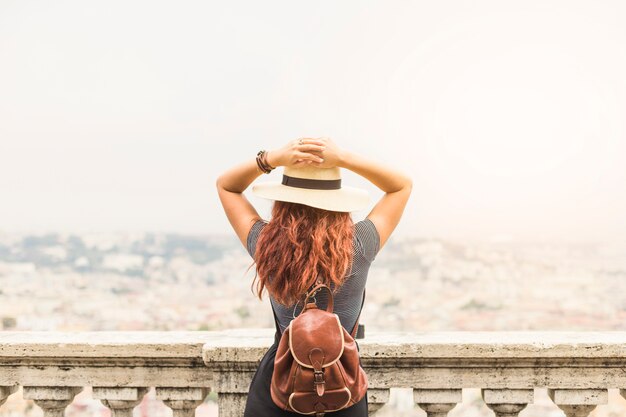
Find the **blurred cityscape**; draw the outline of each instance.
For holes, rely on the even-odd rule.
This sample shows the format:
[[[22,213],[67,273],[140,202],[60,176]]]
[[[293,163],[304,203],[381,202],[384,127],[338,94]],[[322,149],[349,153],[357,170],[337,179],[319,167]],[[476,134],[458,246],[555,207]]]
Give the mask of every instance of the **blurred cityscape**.
[[[0,233],[0,330],[88,331],[111,330],[215,330],[243,327],[273,327],[273,318],[266,294],[261,302],[251,291],[254,270],[251,259],[235,235],[203,236],[151,233],[87,234],[51,234],[32,235]],[[626,244],[577,244],[492,242],[488,243],[453,242],[440,239],[399,238],[392,236],[375,260],[369,272],[366,301],[361,318],[366,333],[371,330],[425,331],[452,330],[626,330]],[[410,391],[392,390],[392,399],[377,416],[423,416],[424,412],[412,404]],[[86,388],[65,411],[68,417],[99,416],[108,417],[111,413],[98,401],[92,400]],[[450,412],[449,416],[493,416],[480,398],[479,390],[468,389],[464,402]],[[19,390],[0,409],[0,417],[42,415],[42,410],[30,401],[24,401]],[[172,411],[155,398],[152,389],[134,412],[136,416],[172,416]],[[523,410],[521,416],[561,416],[565,415],[546,396],[536,395],[541,400]],[[617,416],[626,413],[626,401],[617,395],[610,395],[610,405],[598,407],[592,416]],[[218,412],[213,393],[195,414],[200,417],[216,417]]]

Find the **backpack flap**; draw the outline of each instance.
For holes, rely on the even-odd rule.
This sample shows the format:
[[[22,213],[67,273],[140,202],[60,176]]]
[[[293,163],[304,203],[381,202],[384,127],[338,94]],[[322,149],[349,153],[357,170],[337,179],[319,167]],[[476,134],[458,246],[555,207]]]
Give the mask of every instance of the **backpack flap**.
[[[338,360],[342,355],[344,347],[344,332],[338,316],[332,313],[314,307],[307,309],[306,314],[302,314],[290,322],[289,341],[289,348],[293,357],[301,366],[321,371],[321,367],[326,367]]]

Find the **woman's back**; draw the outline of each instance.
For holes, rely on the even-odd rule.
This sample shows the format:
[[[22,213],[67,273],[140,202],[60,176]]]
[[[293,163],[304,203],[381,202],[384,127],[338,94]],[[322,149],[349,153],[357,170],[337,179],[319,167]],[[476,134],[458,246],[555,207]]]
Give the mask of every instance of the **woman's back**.
[[[367,218],[354,223],[353,253],[353,262],[346,276],[346,280],[334,295],[334,307],[333,312],[337,314],[343,327],[349,332],[353,329],[362,307],[363,295],[370,266],[379,250],[380,238],[375,226],[371,220]],[[302,311],[302,302],[298,305],[285,306],[279,303],[269,294],[271,304],[277,318],[281,333],[287,328],[291,320]],[[251,228],[247,240],[247,251],[253,259],[259,235],[268,222],[264,220],[257,220]],[[326,309],[328,300],[328,292],[320,291],[316,296],[316,301],[319,308]],[[330,288],[335,289],[332,282]]]
[[[352,331],[361,311],[369,267],[379,251],[383,248],[399,221],[411,191],[412,180],[398,170],[340,148],[329,138],[301,138],[290,142],[282,148],[270,151],[260,150],[255,158],[229,170],[217,179],[216,184],[226,214],[237,235],[257,264],[255,279],[259,278],[257,293],[260,299],[263,289],[267,288],[272,308],[276,316],[276,329],[274,343],[267,349],[250,383],[243,417],[271,416],[276,417],[289,417],[295,414],[275,402],[270,393],[276,355],[282,333],[303,308],[294,301],[295,297],[315,285],[316,278],[329,282],[330,290],[337,290],[333,296],[334,310],[345,330]],[[262,173],[269,173],[278,166],[284,166],[282,181],[257,183],[252,189],[255,196],[275,201],[272,208],[272,222],[263,221],[253,206],[243,195],[243,191]],[[362,221],[352,223],[349,213],[365,209],[370,203],[367,190],[342,184],[341,168],[345,168],[365,178],[385,193]],[[369,414],[367,393],[357,403],[327,414],[339,417],[365,417]],[[321,290],[316,295],[315,301],[320,308],[327,308],[329,293]]]

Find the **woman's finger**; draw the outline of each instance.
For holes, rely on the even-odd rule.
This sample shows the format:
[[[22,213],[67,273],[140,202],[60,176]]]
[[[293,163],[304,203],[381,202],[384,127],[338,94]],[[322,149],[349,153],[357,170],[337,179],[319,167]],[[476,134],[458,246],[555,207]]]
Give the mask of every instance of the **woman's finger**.
[[[324,142],[318,139],[314,138],[300,138],[294,141],[296,145],[301,145],[299,146],[312,144],[315,145],[324,145]]]
[[[296,150],[295,155],[298,159],[305,160],[316,160],[323,159],[318,155],[314,154],[316,153],[305,152],[301,152],[297,151]]]
[[[310,160],[315,161],[324,161],[322,160],[324,159],[319,156],[312,153],[298,152],[296,152],[296,155],[298,159]]]
[[[321,152],[326,149],[325,148],[323,145],[314,144],[310,144],[309,143],[301,145],[299,147],[300,152],[301,151],[316,151]]]
[[[308,153],[306,154],[317,156],[315,157],[323,158],[323,156],[321,152],[322,151],[310,151],[305,153]]]

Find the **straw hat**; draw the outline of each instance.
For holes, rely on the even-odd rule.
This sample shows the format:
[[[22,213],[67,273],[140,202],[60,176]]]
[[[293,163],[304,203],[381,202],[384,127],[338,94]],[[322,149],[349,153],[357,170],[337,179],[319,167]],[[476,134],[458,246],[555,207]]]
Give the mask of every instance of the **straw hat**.
[[[253,195],[267,199],[299,203],[314,207],[333,211],[348,212],[364,209],[370,202],[369,193],[363,189],[342,185],[340,167],[326,168],[320,168],[312,166],[295,167],[291,166],[284,166],[282,182],[265,182],[254,184],[252,188]]]

